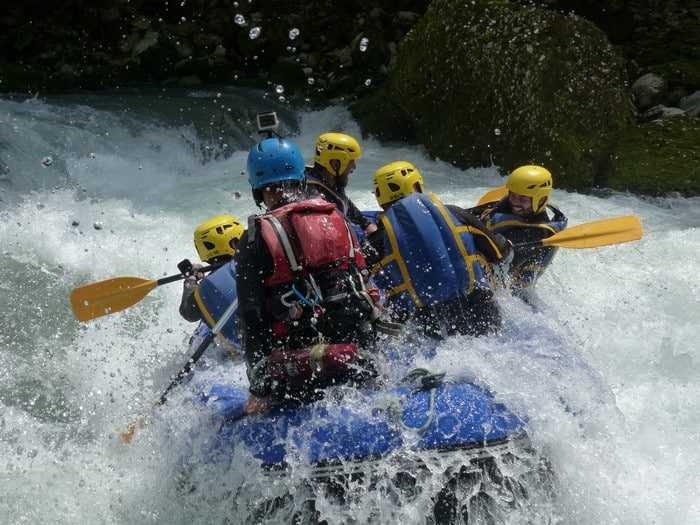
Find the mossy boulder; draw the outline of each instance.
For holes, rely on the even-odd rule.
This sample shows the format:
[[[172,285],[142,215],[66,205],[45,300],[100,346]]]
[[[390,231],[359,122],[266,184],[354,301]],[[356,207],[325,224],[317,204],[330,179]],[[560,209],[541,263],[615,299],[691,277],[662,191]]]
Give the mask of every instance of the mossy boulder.
[[[616,143],[631,122],[632,113],[624,82],[624,70],[620,58],[602,32],[586,19],[508,2],[457,0],[434,0],[423,18],[408,36],[387,81],[386,91],[375,108],[362,107],[355,114],[361,121],[366,114],[374,113],[374,121],[386,109],[387,118],[396,118],[397,108],[417,131],[413,139],[424,144],[428,153],[461,167],[485,166],[493,163],[507,170],[526,163],[544,164],[554,172],[557,186],[572,189],[586,189],[598,184]],[[379,132],[384,139],[406,139],[397,118],[397,126],[384,125]],[[392,137],[390,129],[396,129],[398,134]]]
[[[688,116],[677,116],[657,122],[650,122],[630,128],[618,145],[612,163],[606,186],[618,190],[653,196],[665,196],[671,193],[677,192],[685,196],[700,196],[700,119]]]

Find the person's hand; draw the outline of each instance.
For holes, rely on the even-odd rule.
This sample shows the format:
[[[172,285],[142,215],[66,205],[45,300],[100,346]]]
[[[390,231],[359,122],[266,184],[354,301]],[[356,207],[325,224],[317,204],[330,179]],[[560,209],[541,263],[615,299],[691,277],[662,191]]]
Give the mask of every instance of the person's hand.
[[[365,234],[368,235],[376,231],[377,231],[378,227],[375,223],[371,223],[364,231]]]
[[[269,397],[260,397],[250,394],[244,406],[244,412],[248,415],[256,415],[264,413],[269,410]]]
[[[186,280],[194,280],[199,281],[204,277],[204,273],[200,271],[204,266],[200,263],[193,264],[189,274],[186,278]]]
[[[504,267],[509,267],[514,257],[514,251],[512,243],[509,239],[507,242],[507,251],[504,255],[503,259],[499,262]]]

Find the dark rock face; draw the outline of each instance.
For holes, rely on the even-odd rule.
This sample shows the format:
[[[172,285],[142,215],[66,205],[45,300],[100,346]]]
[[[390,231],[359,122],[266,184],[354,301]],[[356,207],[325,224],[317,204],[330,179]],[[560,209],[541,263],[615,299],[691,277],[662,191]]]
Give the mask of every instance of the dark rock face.
[[[0,92],[46,92],[73,89],[97,90],[135,84],[176,85],[211,84],[245,85],[259,87],[282,86],[286,94],[329,100],[357,96],[382,83],[400,41],[427,8],[429,0],[362,0],[355,2],[336,0],[314,1],[284,0],[193,0],[170,2],[151,0],[118,0],[110,2],[72,0],[37,2],[31,0],[8,5],[0,21]]]
[[[27,0],[6,5],[0,18],[0,92],[39,93],[73,90],[98,90],[137,85],[239,85],[267,89],[283,97],[302,97],[312,103],[352,103],[351,109],[364,131],[378,136],[425,143],[428,153],[463,167],[495,163],[507,170],[524,162],[539,162],[553,169],[558,187],[580,190],[601,186],[661,195],[678,190],[685,195],[700,195],[700,177],[686,175],[700,170],[696,157],[674,155],[694,138],[699,123],[696,100],[700,89],[700,0],[515,0],[511,2],[492,0],[356,0],[235,0],[114,0],[108,3],[92,0]],[[664,144],[669,157],[661,159],[654,147],[635,148],[634,137]],[[631,184],[630,179],[661,171],[668,174],[650,184]],[[679,116],[684,117],[682,126],[669,123]],[[623,173],[622,158],[626,167],[639,175]],[[674,166],[682,158],[691,161]]]
[[[595,185],[594,178],[608,160],[613,147],[632,118],[624,81],[624,71],[620,59],[601,31],[583,18],[505,3],[435,0],[406,42],[386,85],[386,95],[420,133],[415,139],[423,143],[432,154],[462,167],[497,164],[509,170],[526,163],[543,164],[557,174],[557,183],[570,188],[582,189]]]

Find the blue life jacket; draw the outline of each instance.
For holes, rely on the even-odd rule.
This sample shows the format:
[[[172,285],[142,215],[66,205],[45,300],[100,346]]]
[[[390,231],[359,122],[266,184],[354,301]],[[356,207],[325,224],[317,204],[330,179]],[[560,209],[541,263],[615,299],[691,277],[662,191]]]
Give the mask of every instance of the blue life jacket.
[[[194,292],[196,301],[206,323],[210,328],[214,327],[224,312],[237,297],[235,262],[232,260],[200,280]],[[234,348],[236,353],[240,353],[240,340],[237,327],[237,318],[235,310],[234,313],[223,327],[219,334],[225,338]]]
[[[486,270],[488,263],[476,249],[470,226],[463,225],[433,194],[414,193],[397,201],[379,218],[384,226],[384,257],[372,270],[375,283],[386,292],[387,302],[409,312],[428,305],[436,304],[471,293],[475,287],[490,288],[491,276]]]
[[[536,222],[528,222],[518,215],[493,211],[487,209],[481,217],[489,230],[496,234],[500,234],[516,244],[515,256],[510,269],[514,287],[524,287],[534,284],[539,277],[551,262],[559,248],[552,246],[541,246],[523,250],[517,248],[517,243],[543,239],[562,231],[566,228],[568,220],[558,208],[550,203],[545,206],[552,212],[553,217],[550,221]]]
[[[345,193],[331,187],[324,181],[312,174],[308,166],[305,173],[306,180],[306,184],[319,187],[319,192],[328,200],[334,203],[342,215],[346,216],[348,212],[349,202],[349,198]]]

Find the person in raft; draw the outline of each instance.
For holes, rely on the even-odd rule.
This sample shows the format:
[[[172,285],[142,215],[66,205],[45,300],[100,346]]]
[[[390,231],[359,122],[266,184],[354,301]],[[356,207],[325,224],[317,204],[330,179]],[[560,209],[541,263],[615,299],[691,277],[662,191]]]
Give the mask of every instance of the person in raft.
[[[508,270],[510,277],[510,286],[514,293],[527,301],[532,300],[534,285],[552,261],[559,248],[552,246],[525,245],[544,239],[562,231],[566,228],[568,220],[558,207],[550,203],[553,184],[552,175],[545,167],[534,165],[522,165],[511,172],[506,183],[507,195],[495,202],[487,203],[469,210],[483,221],[491,232],[502,235],[514,246],[514,256]]]
[[[478,336],[493,333],[501,326],[502,319],[499,307],[494,298],[491,265],[506,264],[511,256],[511,247],[502,236],[493,234],[474,216],[460,207],[444,204],[433,194],[425,194],[423,179],[418,170],[409,162],[399,161],[381,167],[374,175],[374,187],[377,201],[383,210],[377,217],[378,230],[368,236],[362,246],[375,283],[386,293],[386,306],[395,321],[403,322],[410,321],[429,336],[438,339],[457,334]]]
[[[231,261],[236,252],[236,246],[246,228],[237,218],[227,215],[220,215],[207,220],[198,226],[194,232],[194,244],[200,260],[210,266],[218,268]],[[195,289],[197,284],[205,275],[199,271],[204,265],[196,262],[188,271],[183,286],[183,292],[179,309],[180,315],[187,321],[194,322],[202,320],[202,313],[195,299]]]
[[[374,223],[362,213],[347,195],[346,190],[350,175],[356,168],[356,161],[362,157],[362,150],[357,140],[350,135],[332,132],[323,134],[318,137],[314,147],[314,165],[306,167],[306,178],[307,192],[310,197],[320,195],[330,202],[333,202],[356,228],[356,234],[361,238],[377,229]]]
[[[190,339],[190,347],[195,347],[205,338],[232,301],[236,299],[235,270],[234,256],[236,252],[236,247],[245,230],[243,224],[235,217],[228,215],[220,215],[203,222],[194,230],[194,245],[201,261],[209,265],[213,270],[206,276],[201,270],[204,266],[199,263],[191,264],[187,261],[181,262],[190,264],[189,268],[181,267],[181,271],[186,275],[179,310],[180,315],[187,321],[200,323]],[[237,326],[234,315],[222,328],[216,340],[217,346],[221,347],[231,358],[237,359],[242,356]]]
[[[370,357],[375,345],[374,319],[378,318],[378,309],[373,299],[379,295],[368,289],[368,271],[352,226],[334,204],[320,197],[308,198],[304,186],[304,161],[296,145],[286,139],[270,138],[259,142],[250,150],[247,161],[247,174],[256,204],[266,210],[261,214],[251,216],[235,257],[239,304],[237,316],[249,382],[249,396],[244,409],[250,415],[264,412],[277,405],[312,401],[321,398],[325,389],[335,383],[358,383],[376,374]]]

